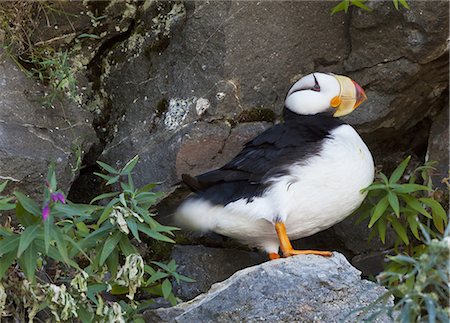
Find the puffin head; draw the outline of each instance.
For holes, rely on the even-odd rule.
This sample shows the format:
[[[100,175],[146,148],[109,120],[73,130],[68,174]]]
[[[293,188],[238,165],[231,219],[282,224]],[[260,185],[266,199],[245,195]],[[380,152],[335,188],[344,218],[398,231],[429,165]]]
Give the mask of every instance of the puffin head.
[[[339,75],[322,73],[317,72],[308,75],[302,78],[291,87],[285,99],[285,107],[296,114],[303,115],[312,115],[323,112],[332,111],[334,117],[340,117],[349,114],[368,98],[365,93],[359,85],[348,77]]]

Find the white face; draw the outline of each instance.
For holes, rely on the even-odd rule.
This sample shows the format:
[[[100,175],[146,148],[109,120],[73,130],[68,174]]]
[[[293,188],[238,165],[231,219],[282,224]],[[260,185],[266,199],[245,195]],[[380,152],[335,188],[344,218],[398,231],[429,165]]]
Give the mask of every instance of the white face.
[[[298,114],[305,115],[311,115],[327,111],[331,108],[330,103],[333,98],[340,95],[340,84],[334,76],[322,73],[312,73],[302,78],[291,87],[287,95],[285,102],[286,108]]]

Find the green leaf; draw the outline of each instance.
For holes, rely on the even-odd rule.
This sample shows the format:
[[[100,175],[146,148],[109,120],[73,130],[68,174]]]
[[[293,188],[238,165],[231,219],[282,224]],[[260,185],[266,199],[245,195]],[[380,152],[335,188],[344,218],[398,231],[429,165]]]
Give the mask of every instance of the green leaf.
[[[53,217],[51,213],[45,222],[44,220],[44,242],[45,254],[47,254],[50,246],[51,234],[51,227],[53,223]]]
[[[126,202],[124,193],[122,193],[119,195],[119,199],[121,203],[124,207],[128,207]]]
[[[127,235],[123,235],[120,241],[119,242],[119,247],[124,255],[127,256],[131,254],[136,254],[138,253],[136,249],[131,243]]]
[[[14,194],[24,209],[28,212],[33,215],[38,216],[42,213],[36,202],[31,199],[27,197],[23,194],[19,192],[14,192]]]
[[[383,183],[375,183],[373,184],[372,184],[366,188],[365,187],[362,191],[364,192],[366,191],[379,190],[388,190],[388,186]]]
[[[5,182],[4,180],[4,182],[0,184],[0,193],[3,192],[3,191],[8,183],[7,179]]]
[[[405,244],[405,245],[409,245],[409,240],[405,229],[399,221],[395,218],[391,218],[390,221],[392,226],[394,230],[401,239]]]
[[[119,171],[115,169],[111,166],[103,162],[99,161],[97,161],[97,164],[109,173],[117,175],[121,173]]]
[[[168,279],[165,279],[162,284],[161,287],[163,296],[166,300],[168,298],[172,291],[172,285]]]
[[[99,195],[90,201],[90,205],[91,204],[97,201],[107,198],[111,197],[116,196],[120,193],[118,192],[109,192],[111,193],[106,193]]]
[[[35,277],[35,271],[38,254],[37,253],[34,244],[30,244],[29,246],[24,252],[22,257],[18,258],[18,262],[21,268],[24,272],[28,280],[29,280],[34,283]]]
[[[123,174],[128,174],[133,170],[137,163],[139,159],[139,157],[140,156],[136,155],[124,166],[121,172]]]
[[[120,175],[116,176],[107,181],[105,185],[107,186],[118,182],[120,178]]]
[[[371,228],[379,218],[383,215],[387,208],[389,204],[388,200],[387,195],[381,199],[377,204],[374,209],[373,215],[371,217],[368,227]]]
[[[399,201],[399,200],[396,194],[395,195],[392,191],[388,191],[388,199],[389,203],[393,210],[396,216],[399,217],[400,208]]]
[[[81,34],[76,38],[87,38],[100,39],[101,37],[97,35],[93,34]]]
[[[89,323],[93,322],[93,314],[86,309],[86,308],[79,304],[77,311],[78,317],[81,321],[83,323]]]
[[[420,201],[430,207],[432,210],[433,215],[435,215],[443,220],[447,225],[448,221],[448,216],[441,204],[435,200],[431,198],[419,198]]]
[[[16,253],[17,248],[19,244],[20,235],[15,235],[14,236],[10,236],[0,240],[0,256],[4,256],[6,254],[11,252],[15,252]]]
[[[401,198],[406,202],[408,206],[425,216],[431,219],[432,219],[432,217],[422,206],[418,199],[409,195],[403,194],[401,194]]]
[[[105,262],[107,265],[112,277],[114,277],[117,275],[117,271],[119,266],[119,253],[117,249],[113,249],[113,250],[109,256],[107,258]]]
[[[95,295],[102,292],[107,290],[107,285],[102,283],[97,283],[99,284],[92,284],[88,286],[88,290],[86,294],[89,299],[95,304],[98,305],[97,299],[96,299]]]
[[[393,0],[393,3],[396,10],[400,9],[399,8],[399,0]]]
[[[111,291],[109,292],[113,295],[120,295],[127,294],[129,292],[129,288],[127,287],[115,284],[114,286],[113,284]]]
[[[153,189],[160,184],[162,183],[150,183],[148,184],[147,184],[140,188],[137,192],[138,193],[147,192]]]
[[[113,235],[108,237],[105,242],[100,256],[99,264],[101,267],[104,263],[106,259],[116,247],[122,237],[122,232],[118,231],[113,234]]]
[[[136,222],[134,219],[127,218],[126,221],[128,227],[135,238],[140,242],[141,242],[139,235],[139,234]]]
[[[112,227],[112,226],[109,222],[98,229],[92,232],[78,243],[79,247],[84,249],[85,250],[93,247],[98,243],[96,242],[100,241],[106,237],[109,233]],[[71,252],[71,257],[74,257],[76,253]]]
[[[383,244],[385,244],[386,228],[386,220],[385,218],[381,218],[378,222],[377,220],[377,227],[380,239],[381,240]]]
[[[411,156],[408,156],[407,158],[400,163],[398,167],[394,170],[389,179],[389,182],[390,184],[397,183],[397,182],[401,177],[404,173],[407,166],[411,158]]]
[[[338,12],[342,11],[346,11],[344,12],[347,13],[349,5],[349,0],[343,0],[337,5],[331,9],[331,15],[333,15]]]
[[[14,262],[16,258],[16,253],[13,251],[10,252],[0,257],[0,279],[2,279],[8,269]]]
[[[399,0],[403,7],[407,8],[405,9],[410,9],[410,8],[407,2],[405,1],[407,0]]]
[[[149,228],[143,224],[141,223],[137,223],[138,229],[138,230],[142,232],[148,236],[152,238],[157,240],[171,243],[175,243],[175,241],[168,237],[160,233]]]
[[[80,231],[80,232],[85,234],[89,234],[90,230],[89,229],[84,222],[79,222],[75,223],[77,230]]]
[[[394,192],[399,193],[410,193],[418,191],[430,191],[430,188],[426,186],[417,184],[391,184],[390,186]]]
[[[112,176],[109,176],[101,173],[95,172],[94,171],[94,175],[98,176],[107,181],[111,180]]]
[[[372,8],[369,7],[363,4],[364,1],[367,1],[365,0],[352,0],[351,3],[356,6],[366,11],[372,11]]]
[[[21,233],[20,238],[19,244],[17,252],[17,257],[20,258],[22,254],[30,245],[33,240],[37,237],[38,233],[39,225],[36,224],[29,227],[28,227]]]
[[[406,219],[409,225],[410,230],[415,238],[419,240],[421,240],[418,232],[418,225],[417,221],[416,214],[407,214],[406,217]]]
[[[384,174],[380,172],[378,175],[378,177],[380,177],[383,181],[386,186],[389,186],[389,181],[385,174]]]
[[[444,220],[436,215],[436,213],[432,213],[433,223],[437,230],[442,234],[444,233],[445,227]]]
[[[51,226],[52,235],[55,240],[57,250],[58,250],[59,255],[63,260],[65,263],[75,268],[79,268],[78,264],[71,259],[69,257],[68,253],[68,249],[69,249],[63,234],[59,228],[55,226]]]

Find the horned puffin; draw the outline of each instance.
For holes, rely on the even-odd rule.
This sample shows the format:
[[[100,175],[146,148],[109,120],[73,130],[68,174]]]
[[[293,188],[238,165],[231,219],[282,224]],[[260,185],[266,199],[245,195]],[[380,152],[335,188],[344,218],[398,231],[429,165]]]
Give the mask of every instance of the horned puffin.
[[[349,125],[339,118],[352,112],[367,98],[362,88],[347,76],[316,72],[305,76],[292,85],[287,94],[283,113],[284,121],[268,129],[247,143],[239,154],[222,167],[194,177],[186,174],[182,175],[183,182],[194,192],[178,208],[175,215],[177,224],[183,228],[192,230],[211,231],[230,237],[267,252],[270,259],[280,258],[279,248],[283,257],[304,254],[331,256],[331,252],[314,250],[294,250],[289,240],[308,236],[328,228],[344,219],[360,206],[365,196],[361,190],[374,182],[374,163],[371,153],[357,132]]]

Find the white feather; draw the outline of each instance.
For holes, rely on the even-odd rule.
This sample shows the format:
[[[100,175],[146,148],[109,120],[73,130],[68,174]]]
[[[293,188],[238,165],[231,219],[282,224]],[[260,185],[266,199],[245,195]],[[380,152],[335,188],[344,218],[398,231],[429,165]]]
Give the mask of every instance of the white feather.
[[[311,115],[324,112],[330,109],[330,103],[332,99],[340,94],[340,84],[334,76],[322,73],[313,73],[302,78],[291,87],[286,97],[285,104],[286,108],[300,115]],[[320,92],[309,90],[315,86],[314,75],[320,88]]]
[[[374,166],[372,157],[368,149],[356,131],[350,125],[343,125],[331,131],[331,138],[325,139],[321,153],[310,158],[305,162],[293,165],[289,169],[291,174],[277,178],[266,192],[261,196],[248,203],[246,199],[242,199],[224,206],[216,206],[205,200],[191,199],[182,204],[177,213],[178,223],[185,227],[198,230],[210,230],[239,240],[250,245],[258,247],[268,252],[278,252],[278,240],[274,227],[274,222],[279,219],[285,222],[288,236],[292,239],[308,236],[325,229],[341,221],[355,210],[361,203],[366,195],[360,191],[372,183],[374,175]]]

